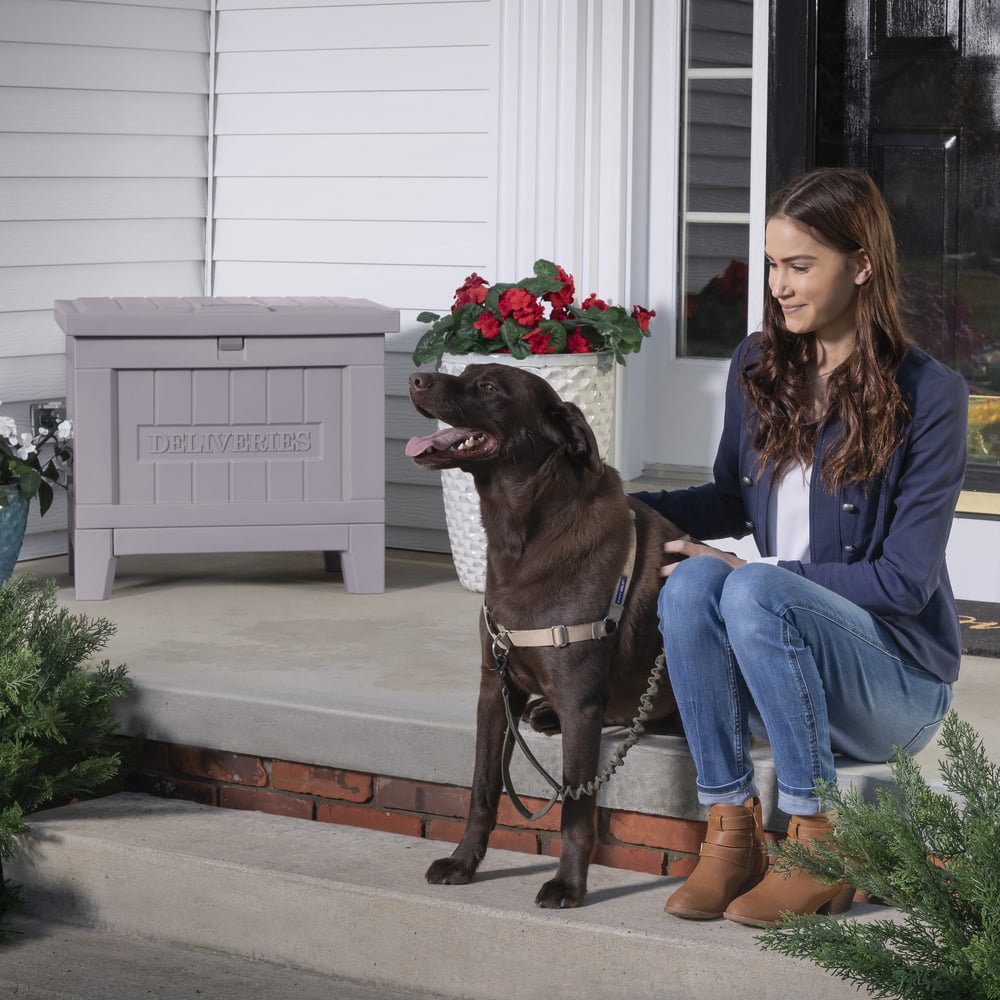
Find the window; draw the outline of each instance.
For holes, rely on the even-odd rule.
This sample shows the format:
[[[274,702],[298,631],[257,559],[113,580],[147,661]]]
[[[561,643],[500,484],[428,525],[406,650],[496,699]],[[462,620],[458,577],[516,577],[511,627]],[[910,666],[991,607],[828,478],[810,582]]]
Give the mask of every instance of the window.
[[[685,0],[682,64],[683,105],[682,110],[679,275],[680,284],[677,357],[728,358],[747,332],[749,251],[751,224],[751,145],[754,20],[753,0]]]

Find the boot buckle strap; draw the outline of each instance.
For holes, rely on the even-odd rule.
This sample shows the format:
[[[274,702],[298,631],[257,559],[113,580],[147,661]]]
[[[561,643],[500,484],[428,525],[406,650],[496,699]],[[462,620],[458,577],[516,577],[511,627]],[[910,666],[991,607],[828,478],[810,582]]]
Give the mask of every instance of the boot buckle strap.
[[[724,848],[745,848],[751,846],[755,841],[751,830],[724,831],[710,831],[706,839],[706,843],[714,844]]]
[[[705,841],[701,846],[700,853],[701,858],[709,857],[739,867],[746,867],[750,856],[750,845],[732,846],[725,846]]]

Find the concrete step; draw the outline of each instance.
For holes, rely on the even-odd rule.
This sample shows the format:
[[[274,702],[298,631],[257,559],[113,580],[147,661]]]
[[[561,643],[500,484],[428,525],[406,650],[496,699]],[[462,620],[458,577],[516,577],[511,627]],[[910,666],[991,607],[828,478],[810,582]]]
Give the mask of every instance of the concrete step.
[[[149,997],[159,1000],[443,1000],[423,991],[361,984],[347,979],[195,947],[129,937],[98,929],[17,916],[4,920],[4,928],[13,932],[13,940],[0,947],[0,997],[11,1000],[136,1000]]]
[[[431,860],[448,852],[446,844],[259,813],[226,811],[179,801],[124,794],[40,813],[30,818],[31,835],[7,868],[6,876],[25,887],[31,915],[142,939],[242,956],[389,989],[417,990],[463,1000],[556,1000],[586,995],[611,1000],[643,996],[673,1000],[738,995],[744,1000],[782,1000],[803,995],[822,1000],[857,998],[856,990],[813,965],[759,950],[754,930],[724,920],[699,923],[671,919],[662,913],[663,901],[679,880],[592,867],[587,906],[573,911],[541,911],[532,904],[537,887],[555,871],[554,859],[491,850],[475,883],[462,887],[428,886],[422,874]],[[885,910],[856,906],[851,915],[869,919]]]

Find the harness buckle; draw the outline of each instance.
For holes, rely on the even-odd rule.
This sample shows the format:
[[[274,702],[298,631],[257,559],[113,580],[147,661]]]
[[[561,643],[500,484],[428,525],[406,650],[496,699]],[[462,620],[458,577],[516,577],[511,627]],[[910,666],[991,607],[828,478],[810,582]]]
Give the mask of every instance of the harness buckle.
[[[552,645],[557,648],[562,648],[570,644],[569,634],[567,626],[563,625],[559,625],[551,627],[552,641]]]

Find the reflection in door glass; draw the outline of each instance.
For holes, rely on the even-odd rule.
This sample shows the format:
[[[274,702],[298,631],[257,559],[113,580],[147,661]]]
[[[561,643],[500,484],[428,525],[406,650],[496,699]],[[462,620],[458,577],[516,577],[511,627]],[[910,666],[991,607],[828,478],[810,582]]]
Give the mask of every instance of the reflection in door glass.
[[[750,199],[753,0],[688,0],[686,7],[683,95],[680,278],[681,301],[685,304],[678,321],[677,356],[727,359],[747,332],[747,284]]]
[[[816,158],[818,165],[852,165],[871,171],[890,206],[899,249],[903,319],[913,340],[967,378],[970,392],[969,468],[966,487],[1000,494],[1000,184],[1000,21],[995,4],[981,0],[904,3],[893,0],[817,0],[817,45]]]

